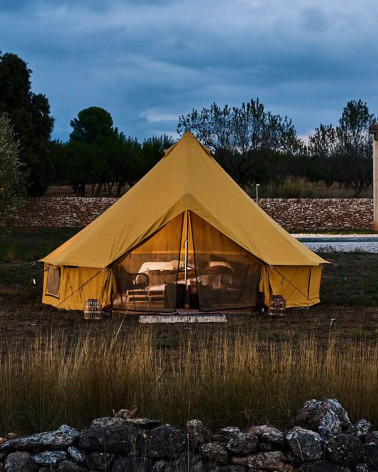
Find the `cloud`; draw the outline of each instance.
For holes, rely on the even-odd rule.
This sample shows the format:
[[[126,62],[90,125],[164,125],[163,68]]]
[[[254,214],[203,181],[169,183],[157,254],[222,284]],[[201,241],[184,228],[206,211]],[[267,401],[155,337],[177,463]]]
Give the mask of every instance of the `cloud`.
[[[330,0],[326,2],[311,0],[233,0],[180,0],[107,1],[103,0],[46,0],[14,2],[3,0],[0,15],[0,49],[18,54],[27,61],[33,72],[33,88],[48,95],[56,121],[54,135],[65,140],[70,132],[69,122],[80,109],[93,105],[102,106],[112,113],[115,124],[127,134],[141,138],[160,132],[175,133],[178,116],[213,103],[236,105],[258,95],[268,109],[292,118],[300,134],[306,135],[321,122],[336,122],[347,100],[361,97],[368,102],[372,111],[378,111],[378,95],[375,84],[378,68],[378,54],[372,47],[376,34],[375,18],[378,12],[378,4],[372,0]]]

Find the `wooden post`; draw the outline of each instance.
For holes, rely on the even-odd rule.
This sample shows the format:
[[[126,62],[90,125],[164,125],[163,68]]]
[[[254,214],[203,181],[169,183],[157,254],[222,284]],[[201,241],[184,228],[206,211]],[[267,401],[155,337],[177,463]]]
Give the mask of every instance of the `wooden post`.
[[[374,223],[374,230],[378,232],[378,125],[372,125],[369,129],[370,134],[374,134],[373,151],[373,201]]]

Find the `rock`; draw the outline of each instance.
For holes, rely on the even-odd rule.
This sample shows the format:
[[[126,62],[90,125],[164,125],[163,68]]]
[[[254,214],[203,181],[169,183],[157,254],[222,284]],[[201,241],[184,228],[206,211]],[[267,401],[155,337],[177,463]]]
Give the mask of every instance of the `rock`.
[[[162,424],[159,420],[144,418],[129,418],[125,420],[127,424],[128,424],[133,427],[137,427],[137,428],[149,430],[153,429],[162,425]]]
[[[276,428],[270,427],[267,425],[263,425],[261,426],[254,426],[248,431],[251,433],[257,435],[260,441],[265,443],[270,444],[275,447],[282,447],[285,442],[285,434]]]
[[[200,450],[203,460],[208,463],[212,466],[228,465],[229,461],[228,455],[224,447],[220,444],[212,442],[213,443],[208,443],[201,446]]]
[[[80,433],[79,442],[79,448],[99,451],[104,452],[129,453],[136,441],[137,436],[139,433],[139,428],[132,424],[129,420],[125,420],[121,418],[109,417],[104,417],[92,421],[90,427],[85,429]]]
[[[73,446],[70,446],[68,449],[68,453],[75,462],[82,463],[86,462],[86,458],[87,458],[85,453],[81,451],[77,448]]]
[[[235,434],[239,434],[241,431],[239,427],[225,427],[219,429],[215,431],[212,437],[212,442],[218,442],[226,444],[232,436],[233,437]]]
[[[157,461],[154,465],[152,469],[152,472],[163,472],[165,467],[168,463],[167,461]]]
[[[320,460],[322,457],[323,441],[320,435],[316,432],[299,427],[295,427],[286,434],[286,439],[289,446],[292,452],[303,462],[307,462]]]
[[[111,454],[107,453],[93,452],[95,453],[91,453],[88,457],[88,464],[91,468],[101,470],[108,470],[113,460],[113,458]]]
[[[349,468],[339,465],[324,461],[317,461],[319,462],[306,463],[302,464],[299,469],[300,472],[351,472]]]
[[[196,419],[192,419],[187,422],[186,427],[187,432],[189,441],[191,447],[195,448],[199,445],[205,443],[209,436],[209,432],[204,428],[202,421]]]
[[[20,451],[29,450],[27,451],[33,450],[34,451],[40,449],[59,449],[71,446],[79,435],[79,432],[75,429],[69,426],[63,425],[57,431],[40,433],[29,436],[15,438],[5,441],[0,447],[0,451],[9,451],[16,450]]]
[[[364,448],[366,457],[366,463],[372,471],[378,471],[378,444],[372,443],[371,444],[367,444]]]
[[[38,472],[38,467],[32,463],[31,456],[28,452],[23,451],[21,452],[15,452],[8,455],[5,460],[4,468],[5,472]]]
[[[360,440],[356,437],[352,435],[341,434],[337,436],[329,439],[326,446],[326,456],[329,461],[352,468],[358,464],[364,462],[365,458],[364,448]]]
[[[329,399],[322,401],[313,399],[304,403],[304,404],[297,412],[293,420],[294,425],[314,430],[323,436],[328,437],[339,434],[344,430],[350,429],[351,425],[347,412],[336,399]]]
[[[45,451],[40,453],[39,453],[32,456],[32,461],[36,464],[40,466],[55,466],[59,464],[59,462],[60,462],[67,459],[67,455],[65,451]]]
[[[65,460],[61,462],[60,462],[58,467],[58,471],[61,472],[84,472],[88,470],[86,467],[75,462],[69,460]],[[52,469],[47,469],[50,470]]]
[[[249,433],[239,433],[232,436],[227,443],[226,448],[227,452],[231,454],[231,455],[240,456],[248,455],[252,453],[257,451],[258,447],[258,438],[256,435]]]
[[[293,472],[294,470],[292,465],[288,463],[287,456],[281,451],[275,451],[271,452],[259,453],[255,455],[249,456],[246,461],[246,466],[251,469],[258,470],[270,471],[281,472]]]
[[[354,472],[370,472],[370,470],[367,464],[365,464],[367,463],[357,464],[354,470]]]
[[[138,438],[137,449],[139,456],[157,460],[161,459],[170,460],[175,460],[183,453],[187,445],[187,437],[183,432],[176,428],[166,424],[140,434]]]
[[[363,441],[367,441],[371,439],[373,437],[372,434],[371,430],[372,428],[372,424],[366,420],[362,419],[352,426],[350,432]]]
[[[378,431],[373,431],[371,432],[371,436],[370,440],[371,442],[375,442],[378,443]]]
[[[116,457],[113,463],[113,468],[112,466],[111,472],[149,472],[154,469],[152,469],[152,463],[149,459],[145,458],[135,458],[131,456],[127,457]],[[161,471],[165,471],[164,467]]]

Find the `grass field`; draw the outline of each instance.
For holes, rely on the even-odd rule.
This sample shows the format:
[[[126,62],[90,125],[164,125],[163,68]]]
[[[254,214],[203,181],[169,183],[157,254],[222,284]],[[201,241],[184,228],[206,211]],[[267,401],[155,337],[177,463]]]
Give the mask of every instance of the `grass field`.
[[[112,410],[137,405],[140,414],[154,416],[180,426],[190,417],[197,417],[211,425],[267,422],[281,426],[289,425],[291,415],[301,402],[313,397],[337,396],[350,411],[353,418],[367,417],[378,426],[378,316],[378,255],[357,253],[326,254],[331,263],[324,270],[320,305],[307,310],[289,310],[285,319],[240,316],[229,319],[227,325],[211,326],[139,326],[135,317],[117,318],[95,324],[84,322],[82,313],[59,311],[41,304],[41,265],[30,263],[44,255],[78,230],[20,230],[0,233],[0,383],[0,435],[9,431],[26,432],[52,428],[64,423],[80,427],[96,416],[109,415]]]

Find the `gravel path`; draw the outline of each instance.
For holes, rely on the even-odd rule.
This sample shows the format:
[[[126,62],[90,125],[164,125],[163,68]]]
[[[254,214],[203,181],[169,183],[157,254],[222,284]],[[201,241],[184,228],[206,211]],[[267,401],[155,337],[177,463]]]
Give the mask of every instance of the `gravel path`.
[[[315,252],[355,252],[353,251],[372,253],[378,253],[378,240],[376,241],[362,242],[358,241],[352,242],[333,242],[335,241],[327,242],[323,241],[317,242],[309,242],[303,241],[301,242]]]

